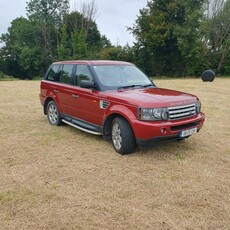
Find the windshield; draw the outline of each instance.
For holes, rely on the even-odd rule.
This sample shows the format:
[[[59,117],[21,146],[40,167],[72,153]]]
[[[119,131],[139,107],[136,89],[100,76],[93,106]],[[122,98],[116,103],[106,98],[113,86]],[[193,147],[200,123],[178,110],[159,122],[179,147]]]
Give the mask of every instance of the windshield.
[[[152,82],[149,80],[147,76],[136,67],[132,65],[95,65],[93,67],[104,90],[119,89],[133,87],[137,87],[154,86]]]

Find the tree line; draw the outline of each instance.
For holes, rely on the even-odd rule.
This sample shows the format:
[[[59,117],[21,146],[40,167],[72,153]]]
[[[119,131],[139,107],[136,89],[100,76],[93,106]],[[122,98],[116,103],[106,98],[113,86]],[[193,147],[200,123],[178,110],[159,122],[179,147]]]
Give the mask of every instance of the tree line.
[[[148,2],[145,8],[141,9],[138,16],[132,27],[128,28],[128,32],[132,33],[136,40],[132,46],[128,45],[122,46],[112,44],[106,36],[101,34],[96,23],[97,7],[94,0],[90,3],[84,3],[77,9],[70,11],[69,0],[30,0],[26,6],[27,17],[21,17],[17,18],[12,21],[7,33],[1,35],[0,40],[3,45],[0,49],[0,73],[24,79],[31,79],[43,75],[49,65],[53,62],[58,60],[97,59],[104,59],[130,61],[134,63],[150,76],[199,76],[204,69],[212,69],[218,73],[224,75],[230,75],[230,0],[152,0]]]

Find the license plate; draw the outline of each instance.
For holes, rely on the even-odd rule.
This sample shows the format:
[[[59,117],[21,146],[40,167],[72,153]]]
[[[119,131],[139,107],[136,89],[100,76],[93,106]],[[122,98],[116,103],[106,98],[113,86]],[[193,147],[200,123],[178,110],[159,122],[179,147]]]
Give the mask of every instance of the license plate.
[[[180,135],[181,139],[183,137],[189,136],[193,134],[197,133],[197,128],[192,128],[194,129],[185,130],[180,132]]]

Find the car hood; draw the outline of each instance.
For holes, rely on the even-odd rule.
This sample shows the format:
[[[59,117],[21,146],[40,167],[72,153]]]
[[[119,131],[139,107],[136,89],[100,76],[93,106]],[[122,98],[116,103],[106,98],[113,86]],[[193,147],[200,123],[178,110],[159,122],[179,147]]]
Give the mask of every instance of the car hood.
[[[147,88],[145,89],[137,89],[119,90],[110,92],[110,99],[117,101],[121,103],[131,104],[137,106],[145,107],[149,108],[154,107],[162,107],[179,106],[196,102],[197,101],[197,97],[193,95],[177,91],[167,89],[159,88]]]

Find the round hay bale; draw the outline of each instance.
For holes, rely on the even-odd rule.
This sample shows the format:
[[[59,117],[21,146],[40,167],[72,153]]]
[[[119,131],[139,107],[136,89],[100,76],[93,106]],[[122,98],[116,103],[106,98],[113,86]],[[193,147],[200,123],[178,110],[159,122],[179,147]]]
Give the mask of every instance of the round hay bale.
[[[214,81],[215,77],[215,72],[211,70],[207,70],[203,72],[201,76],[203,81],[206,82],[210,82]]]

